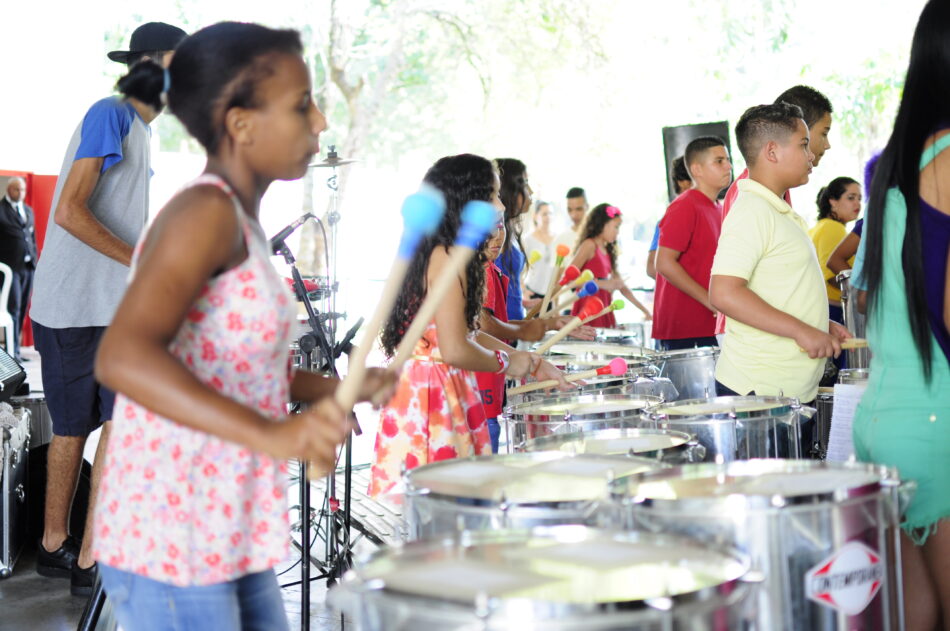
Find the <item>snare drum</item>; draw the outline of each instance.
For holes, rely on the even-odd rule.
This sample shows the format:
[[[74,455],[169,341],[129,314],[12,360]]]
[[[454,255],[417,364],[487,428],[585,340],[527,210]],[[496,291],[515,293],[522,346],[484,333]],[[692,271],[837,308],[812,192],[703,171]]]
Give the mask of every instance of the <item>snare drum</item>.
[[[660,376],[670,379],[678,391],[680,399],[694,399],[716,396],[715,375],[715,369],[720,350],[716,347],[701,347],[697,348],[660,352],[655,360],[660,370]]]
[[[650,408],[642,414],[640,426],[681,431],[695,436],[706,449],[706,460],[726,462],[759,458],[803,458],[800,424],[815,415],[816,409],[800,405],[796,399],[766,396],[730,396],[711,399],[695,399],[663,404]]]
[[[753,566],[765,579],[758,601],[758,629],[793,631],[826,631],[842,629],[882,630],[902,628],[899,552],[899,500],[902,493],[896,470],[863,463],[832,463],[807,460],[760,460],[719,464],[698,464],[640,474],[613,482],[613,504],[605,518],[624,528],[686,535],[718,545],[734,546],[751,556]]]
[[[529,529],[538,526],[568,524],[595,525],[593,505],[607,497],[608,481],[620,476],[655,469],[663,465],[656,460],[547,452],[543,453],[523,453],[447,460],[415,468],[405,474],[404,512],[409,540],[424,539],[463,530],[496,530],[502,528]]]
[[[331,608],[346,615],[359,631],[648,631],[698,629],[747,629],[759,586],[747,580],[748,560],[734,552],[715,549],[684,538],[644,533],[608,532],[580,526],[561,526],[528,531],[470,532],[455,538],[411,542],[401,546],[382,549],[359,561],[327,595]]]
[[[640,413],[648,407],[662,403],[658,397],[637,397],[615,394],[604,395],[582,394],[519,404],[507,407],[501,420],[506,428],[509,448],[520,450],[526,440],[556,434],[571,433],[636,425],[640,419]]]
[[[631,328],[596,328],[595,341],[603,343],[637,347],[643,347],[645,342],[643,326],[642,323],[631,323]]]
[[[567,453],[609,456],[632,456],[657,460],[667,464],[684,464],[703,461],[706,449],[687,433],[675,431],[625,427],[581,433],[555,435],[530,440],[525,443],[524,450],[528,452],[558,451]]]

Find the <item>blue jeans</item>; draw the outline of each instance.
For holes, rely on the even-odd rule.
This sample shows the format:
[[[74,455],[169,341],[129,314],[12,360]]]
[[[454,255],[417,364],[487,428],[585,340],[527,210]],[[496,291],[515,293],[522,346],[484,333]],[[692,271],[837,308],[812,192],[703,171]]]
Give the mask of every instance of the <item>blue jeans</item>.
[[[487,421],[493,454],[497,454],[499,449],[500,425],[497,418],[489,418]]]
[[[274,570],[268,570],[244,576],[232,581],[204,586],[178,587],[114,568],[100,563],[99,570],[104,590],[113,606],[118,623],[127,631],[289,631],[288,622]]]

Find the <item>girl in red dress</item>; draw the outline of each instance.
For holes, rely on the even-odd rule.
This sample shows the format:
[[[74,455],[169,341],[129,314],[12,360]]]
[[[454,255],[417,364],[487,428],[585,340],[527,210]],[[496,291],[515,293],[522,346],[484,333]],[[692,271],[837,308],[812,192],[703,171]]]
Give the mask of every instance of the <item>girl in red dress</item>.
[[[617,207],[606,204],[600,204],[591,210],[580,230],[580,236],[572,264],[582,271],[590,269],[600,290],[594,295],[601,300],[605,306],[611,304],[613,291],[619,290],[625,298],[642,311],[646,320],[653,319],[650,311],[636,299],[617,271],[617,240],[622,219],[621,211]],[[613,311],[588,323],[594,327],[612,328],[616,326],[616,319]],[[582,312],[589,299],[577,300],[572,310],[572,315],[577,315]]]
[[[396,394],[382,410],[369,491],[371,497],[398,492],[402,470],[445,459],[492,453],[486,418],[473,372],[492,372],[520,379],[530,373],[538,375],[538,379],[559,379],[563,387],[568,387],[559,371],[536,354],[519,351],[478,329],[478,319],[485,296],[485,247],[473,258],[441,303],[432,322],[402,370]],[[462,207],[471,200],[491,201],[501,213],[503,209],[498,197],[499,179],[494,165],[488,159],[468,154],[439,159],[426,175],[423,181],[443,192],[446,202],[445,217],[438,231],[422,241],[412,261],[404,284],[382,335],[383,350],[389,355],[393,355],[425,297],[427,287],[434,283],[446,266],[460,225]]]

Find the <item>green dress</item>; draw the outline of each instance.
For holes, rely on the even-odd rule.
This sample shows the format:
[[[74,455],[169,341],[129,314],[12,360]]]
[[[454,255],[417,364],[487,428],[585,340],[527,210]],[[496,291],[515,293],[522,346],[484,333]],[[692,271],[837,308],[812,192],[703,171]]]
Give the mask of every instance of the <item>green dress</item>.
[[[906,205],[902,193],[894,187],[887,193],[884,229],[883,270],[879,304],[867,324],[867,336],[872,355],[869,380],[866,391],[855,413],[853,436],[858,460],[897,467],[903,479],[915,480],[919,487],[904,517],[902,528],[920,546],[935,529],[939,520],[950,516],[950,364],[932,334],[932,381],[927,385],[911,331],[905,295],[905,280],[901,259],[906,220]],[[920,168],[927,166],[935,156],[950,145],[950,136],[945,136],[924,152]],[[854,277],[862,275],[864,251],[857,258]]]

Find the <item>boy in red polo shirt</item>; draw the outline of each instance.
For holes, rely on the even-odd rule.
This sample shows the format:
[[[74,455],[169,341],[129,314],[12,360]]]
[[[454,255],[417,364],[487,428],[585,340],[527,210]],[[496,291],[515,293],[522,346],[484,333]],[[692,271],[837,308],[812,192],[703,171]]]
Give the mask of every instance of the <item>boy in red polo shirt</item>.
[[[660,235],[656,267],[658,272],[654,302],[653,336],[662,350],[672,350],[702,346],[715,346],[715,311],[709,302],[708,289],[711,269],[720,233],[722,210],[717,200],[718,194],[731,182],[731,162],[724,140],[713,135],[693,139],[686,147],[684,161],[694,185],[678,196],[670,205],[660,223]]]

